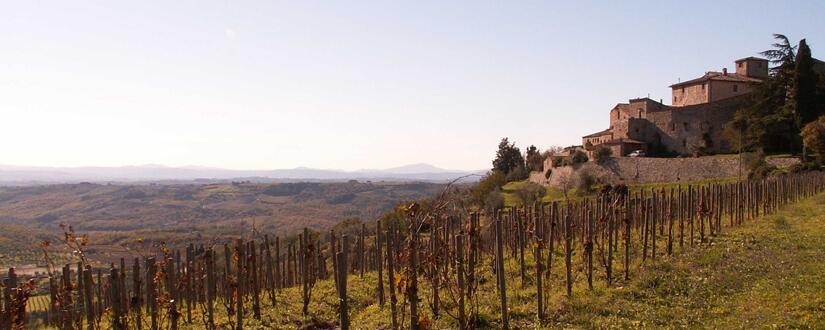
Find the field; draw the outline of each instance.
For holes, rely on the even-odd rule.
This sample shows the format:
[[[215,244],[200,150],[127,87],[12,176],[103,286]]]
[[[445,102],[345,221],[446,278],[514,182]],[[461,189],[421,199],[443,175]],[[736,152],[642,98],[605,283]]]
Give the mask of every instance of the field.
[[[628,328],[641,327],[674,328],[825,328],[825,262],[825,201],[825,194],[820,194],[772,215],[754,220],[742,227],[725,231],[705,245],[684,251],[645,266],[629,281],[620,280],[610,289],[598,281],[593,291],[589,291],[583,277],[577,280],[572,299],[564,297],[564,280],[560,269],[555,270],[550,284],[549,318],[540,326],[551,328]],[[380,329],[389,327],[389,307],[380,308],[374,294],[375,272],[370,272],[362,279],[358,276],[349,276],[350,296],[355,312],[351,319],[354,329]],[[507,262],[508,290],[512,327],[533,328],[537,326],[534,313],[536,296],[532,286],[520,287],[517,262]],[[277,308],[265,308],[262,321],[248,320],[247,326],[297,327],[308,322],[300,316],[300,289],[292,287],[279,294]],[[331,281],[322,281],[314,288],[310,319],[326,324],[335,323],[337,302]],[[487,280],[480,289],[479,310],[482,324],[495,328],[498,323],[497,294],[489,264],[482,276]],[[456,328],[455,320],[443,314],[439,319],[431,320],[433,329]],[[431,291],[424,282],[420,288],[422,297],[428,297]]]
[[[90,257],[104,263],[116,261],[121,257],[132,255],[128,252],[164,242],[168,245],[196,239],[223,239],[257,231],[264,231],[273,235],[292,235],[305,226],[317,230],[326,230],[347,219],[372,220],[395,206],[398,201],[422,199],[431,196],[440,190],[444,185],[425,183],[358,182],[324,183],[306,182],[271,184],[248,183],[220,184],[143,185],[73,184],[21,187],[0,187],[0,268],[45,262],[39,247],[43,240],[58,241],[63,234],[60,224],[72,225],[77,233],[90,235],[89,245],[86,249]],[[63,257],[66,253],[59,244],[53,244],[54,257]]]
[[[825,265],[820,261],[825,260],[825,194],[820,194],[787,208],[774,215],[767,216],[713,238],[709,246],[691,251],[645,269],[637,279],[625,284],[619,290],[597,290],[592,294],[581,295],[568,302],[560,312],[559,322],[585,327],[639,326],[658,327],[749,328],[825,328]]]
[[[480,229],[470,217],[468,238],[479,237],[480,246],[464,245],[469,256],[478,251],[476,266],[439,241],[454,229],[447,221],[422,233],[420,249],[388,237],[389,241],[402,246],[402,253],[386,261],[404,262],[390,283],[386,267],[382,277],[369,269],[377,264],[356,261],[371,255],[358,246],[373,247],[375,236],[352,236],[348,265],[346,291],[352,328],[390,328],[391,303],[380,305],[376,289],[379,280],[386,292],[392,283],[402,287],[396,291],[399,328],[409,328],[411,292],[418,296],[418,325],[422,328],[458,328],[456,290],[462,287],[454,271],[458,265],[473,267],[475,293],[465,301],[465,310],[474,315],[476,328],[501,328],[503,323],[498,285],[506,285],[506,308],[511,328],[617,328],[640,327],[671,328],[819,328],[825,325],[825,285],[823,281],[825,249],[825,176],[817,174],[757,182],[700,186],[698,190],[678,191],[677,199],[663,199],[627,200],[628,206],[610,211],[607,204],[582,204],[569,210],[572,217],[562,222],[566,230],[548,229],[542,223],[557,223],[559,213],[551,213],[539,223],[525,213],[511,212],[491,224],[482,222]],[[230,271],[239,279],[218,277],[218,296],[215,302],[215,322],[220,328],[238,322],[252,328],[334,328],[338,321],[339,293],[333,281],[320,274],[315,285],[302,292],[300,284],[275,290],[274,300],[266,288],[255,294],[255,287],[269,288],[268,270],[255,265],[256,257],[248,255],[238,242],[230,259],[197,258],[193,265],[194,279],[207,279],[199,265],[231,263]],[[178,325],[182,328],[204,328],[205,304],[188,305],[185,297],[177,308],[181,316]],[[551,237],[556,247],[539,244],[535,235],[526,242],[527,249],[518,249],[523,238],[522,220],[537,233]],[[627,227],[612,227],[610,217],[597,221],[586,214],[618,215],[614,211],[644,222],[626,222]],[[243,317],[239,320],[229,313],[235,294],[223,294],[243,286]],[[533,254],[542,250],[553,253],[549,270],[536,273],[538,259]],[[169,326],[170,303],[157,299],[164,329]],[[417,285],[411,284],[411,265],[418,265]],[[503,258],[501,277],[495,274],[496,258]],[[295,272],[299,263],[284,263],[283,271]],[[256,299],[260,298],[260,317],[252,317]],[[300,254],[312,261],[317,250],[309,249]],[[110,327],[111,311],[104,315],[103,326]],[[740,199],[730,199],[737,190],[747,193]],[[357,264],[367,265],[364,274],[359,276]],[[654,210],[665,204],[673,213]],[[306,316],[301,313],[303,301],[308,301]],[[167,288],[187,288],[186,281]],[[697,210],[696,219],[683,211]],[[309,274],[326,273],[313,267]],[[134,323],[135,313],[124,317]],[[524,250],[523,261],[519,263],[519,253]],[[606,247],[615,243],[615,253]],[[170,277],[185,279],[183,273]],[[147,314],[141,318],[146,325]]]

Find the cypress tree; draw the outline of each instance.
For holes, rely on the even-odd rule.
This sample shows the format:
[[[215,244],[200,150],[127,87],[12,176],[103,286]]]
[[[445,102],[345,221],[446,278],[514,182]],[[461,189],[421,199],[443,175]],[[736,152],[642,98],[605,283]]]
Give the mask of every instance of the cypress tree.
[[[797,124],[800,128],[806,124],[818,118],[822,113],[822,109],[817,107],[817,92],[818,76],[813,67],[813,61],[810,49],[804,38],[799,43],[795,64],[794,76],[791,95],[793,102],[792,102],[797,118]]]

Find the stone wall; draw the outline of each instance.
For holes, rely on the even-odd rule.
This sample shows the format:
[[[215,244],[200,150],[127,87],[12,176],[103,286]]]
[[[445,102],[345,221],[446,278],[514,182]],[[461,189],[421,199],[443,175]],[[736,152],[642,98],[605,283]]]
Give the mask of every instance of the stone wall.
[[[750,93],[753,87],[752,83],[728,81],[711,81],[710,86],[710,101],[713,102]]]
[[[686,182],[716,178],[733,177],[739,175],[739,157],[666,158],[650,158],[614,157],[602,165],[591,162],[579,165],[574,168],[554,168],[550,179],[545,179],[544,173],[532,172],[529,181],[547,185],[558,186],[560,181],[571,173],[579,173],[583,171],[588,171],[605,182],[613,184],[622,183],[628,184],[662,182]],[[787,167],[800,162],[798,158],[770,158],[767,162],[778,167]],[[743,163],[742,175],[746,176],[747,172]]]
[[[647,114],[648,125],[640,130],[639,136],[634,138],[649,143],[651,148],[655,150],[657,145],[661,145],[667,150],[685,155],[691,154],[695,147],[705,147],[707,152],[718,153],[730,153],[732,145],[724,134],[724,125],[730,121],[743,100],[742,98],[731,98],[726,100],[712,103],[673,108],[668,111],[654,111]]]
[[[736,73],[742,75],[759,78],[764,78],[768,77],[768,61],[763,59],[743,59],[736,62]]]
[[[672,105],[676,107],[699,104],[708,102],[708,89],[706,83],[703,82],[690,85],[683,86],[672,89],[673,100]]]

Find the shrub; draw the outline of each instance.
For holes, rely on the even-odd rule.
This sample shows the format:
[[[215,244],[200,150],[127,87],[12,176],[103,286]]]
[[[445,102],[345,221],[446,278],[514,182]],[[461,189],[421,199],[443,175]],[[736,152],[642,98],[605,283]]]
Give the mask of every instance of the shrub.
[[[598,179],[589,171],[580,171],[576,185],[576,192],[580,195],[584,196],[594,192],[595,188],[598,183]]]
[[[825,116],[818,117],[818,119],[807,124],[801,129],[801,134],[804,145],[812,154],[816,155],[816,158],[821,162],[825,156]]]
[[[504,207],[504,197],[499,188],[487,194],[483,204],[484,209],[490,214],[495,214],[495,210],[496,211]]]
[[[610,149],[606,147],[599,147],[594,154],[594,161],[595,161],[599,164],[603,164],[611,157],[612,153],[611,149]]]
[[[527,179],[529,175],[529,171],[523,166],[518,166],[515,168],[506,175],[505,180],[506,182],[510,182],[523,180]]]
[[[765,155],[762,150],[755,151],[757,152],[746,153],[742,155],[746,166],[749,172],[748,175],[748,179],[756,180],[764,178],[774,174],[777,169],[776,167],[767,163]]]
[[[557,157],[552,160],[552,166],[554,167],[558,167],[566,165],[564,163],[565,159],[561,157]]]
[[[814,162],[805,162],[803,163],[795,164],[789,167],[787,171],[789,173],[793,174],[806,172],[813,171],[817,171],[821,170],[821,166],[818,164]]]
[[[500,171],[494,170],[487,173],[471,190],[472,199],[477,205],[482,206],[484,205],[487,199],[487,195],[503,186],[506,182],[506,175]]]
[[[546,191],[545,188],[540,185],[533,183],[529,182],[516,189],[515,194],[519,199],[522,206],[532,205],[536,202],[541,200],[545,194]]]
[[[574,165],[578,164],[585,163],[589,160],[586,154],[582,151],[580,150],[576,150],[570,157],[570,165]]]

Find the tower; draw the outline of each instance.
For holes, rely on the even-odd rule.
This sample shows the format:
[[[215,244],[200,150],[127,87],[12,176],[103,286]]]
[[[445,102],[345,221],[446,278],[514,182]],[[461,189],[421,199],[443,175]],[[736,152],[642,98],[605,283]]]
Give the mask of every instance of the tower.
[[[754,78],[763,79],[768,77],[768,60],[754,57],[749,57],[741,59],[735,61],[736,67],[736,74],[744,76]]]

